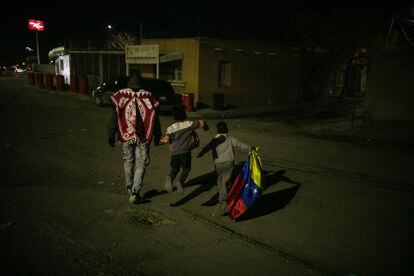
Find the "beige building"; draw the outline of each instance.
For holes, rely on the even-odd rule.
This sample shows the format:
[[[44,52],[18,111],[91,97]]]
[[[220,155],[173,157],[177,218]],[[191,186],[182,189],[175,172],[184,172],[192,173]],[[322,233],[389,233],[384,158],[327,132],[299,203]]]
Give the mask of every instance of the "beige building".
[[[200,37],[191,38],[157,39],[144,39],[141,45],[154,45],[159,53],[159,59],[155,62],[142,62],[148,64],[135,64],[127,62],[127,73],[135,68],[139,67],[144,77],[157,77],[170,81],[177,94],[194,93],[195,102],[212,106],[219,95],[224,95],[225,105],[240,105],[252,103],[269,104],[298,102],[299,78],[300,72],[299,68],[298,51],[292,48],[282,48],[269,43],[254,41],[234,41]]]

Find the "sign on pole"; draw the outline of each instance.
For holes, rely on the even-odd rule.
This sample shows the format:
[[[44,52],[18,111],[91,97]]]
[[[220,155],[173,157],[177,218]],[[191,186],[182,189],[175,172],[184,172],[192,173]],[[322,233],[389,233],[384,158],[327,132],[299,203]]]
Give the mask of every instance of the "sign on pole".
[[[30,30],[39,31],[43,31],[45,30],[45,26],[43,21],[40,20],[28,19],[28,29]]]
[[[28,29],[36,31],[36,38],[37,56],[37,63],[40,64],[40,53],[39,46],[38,33],[39,31],[43,31],[45,30],[45,26],[43,21],[40,20],[28,19]]]

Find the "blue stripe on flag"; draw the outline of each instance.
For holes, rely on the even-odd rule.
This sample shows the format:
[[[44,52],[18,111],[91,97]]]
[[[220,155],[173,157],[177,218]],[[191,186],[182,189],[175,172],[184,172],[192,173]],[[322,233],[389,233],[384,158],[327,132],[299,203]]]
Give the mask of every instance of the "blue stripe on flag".
[[[251,177],[250,162],[250,158],[247,158],[246,162],[245,163],[242,168],[241,173],[243,178],[243,182],[244,186],[241,197],[246,205],[250,208],[252,207],[253,203],[257,200],[261,193],[261,191],[255,183]]]

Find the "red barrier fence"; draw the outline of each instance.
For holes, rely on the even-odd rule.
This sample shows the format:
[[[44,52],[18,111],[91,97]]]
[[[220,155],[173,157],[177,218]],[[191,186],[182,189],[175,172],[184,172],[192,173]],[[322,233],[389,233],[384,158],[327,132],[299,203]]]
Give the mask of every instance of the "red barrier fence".
[[[88,92],[88,78],[85,76],[80,76],[79,79],[79,92],[82,94],[87,94]]]
[[[74,75],[70,75],[70,91],[73,92],[78,92],[78,76]]]
[[[56,78],[56,90],[59,91],[65,91],[64,76],[62,75],[57,75]]]
[[[46,88],[45,87],[44,82],[44,78],[43,73],[36,73],[35,77],[36,81],[36,86],[42,89]]]

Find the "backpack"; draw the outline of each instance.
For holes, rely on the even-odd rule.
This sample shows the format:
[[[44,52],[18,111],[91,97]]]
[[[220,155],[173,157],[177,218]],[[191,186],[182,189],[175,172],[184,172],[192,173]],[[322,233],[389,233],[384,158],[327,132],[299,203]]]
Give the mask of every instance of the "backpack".
[[[192,131],[191,136],[192,134],[191,141],[191,148],[190,146],[191,150],[192,150],[198,147],[200,143],[200,140],[196,132],[194,131]]]

